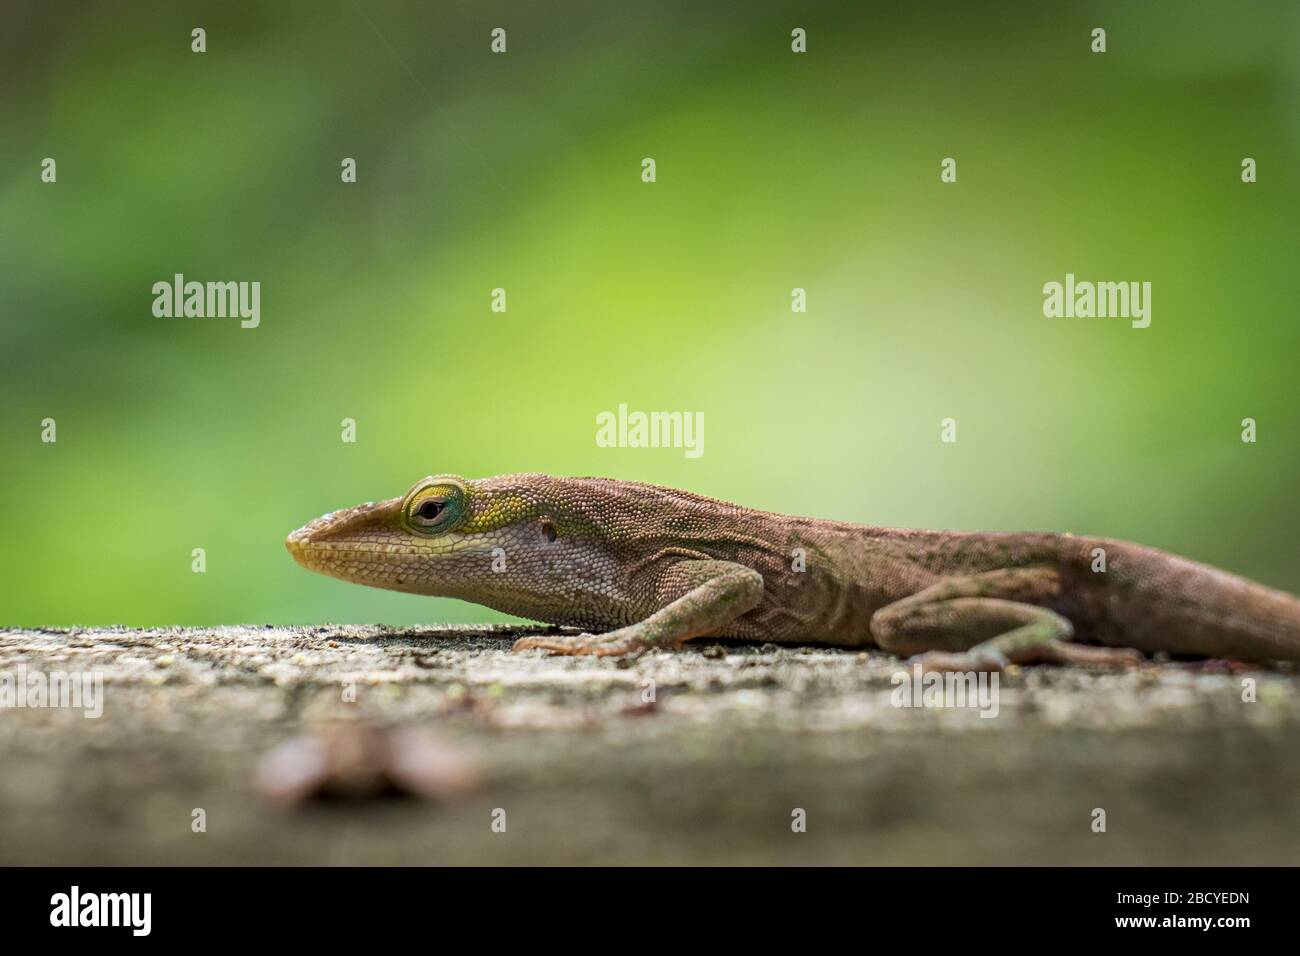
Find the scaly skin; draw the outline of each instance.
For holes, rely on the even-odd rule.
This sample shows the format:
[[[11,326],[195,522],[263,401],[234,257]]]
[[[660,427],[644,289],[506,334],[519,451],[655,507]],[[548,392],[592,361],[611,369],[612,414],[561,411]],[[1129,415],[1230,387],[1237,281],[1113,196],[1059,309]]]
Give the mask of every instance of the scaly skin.
[[[529,619],[606,633],[524,638],[515,646],[572,654],[621,654],[707,636],[856,647],[876,645],[899,654],[919,654],[929,670],[997,670],[1009,663],[1045,661],[1126,666],[1141,660],[1140,651],[1256,660],[1300,659],[1300,600],[1217,569],[1127,542],[1043,533],[981,533],[890,529],[767,513],[673,489],[632,482],[522,474],[471,481],[446,474],[419,481],[404,497],[334,512],[290,534],[285,545],[304,567],[345,580],[405,592],[461,598]],[[1105,550],[1105,572],[1092,570],[1098,548]]]

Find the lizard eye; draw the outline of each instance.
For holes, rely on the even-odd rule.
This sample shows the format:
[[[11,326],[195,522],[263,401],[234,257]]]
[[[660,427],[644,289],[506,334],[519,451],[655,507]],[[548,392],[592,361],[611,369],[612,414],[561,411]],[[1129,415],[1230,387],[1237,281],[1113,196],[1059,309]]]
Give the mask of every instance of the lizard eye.
[[[414,513],[415,517],[427,521],[431,521],[437,518],[446,506],[442,503],[431,499],[421,503]]]
[[[443,534],[459,524],[466,509],[465,490],[458,480],[441,480],[430,477],[416,484],[408,493],[403,503],[403,522],[407,528],[417,533],[433,536]]]

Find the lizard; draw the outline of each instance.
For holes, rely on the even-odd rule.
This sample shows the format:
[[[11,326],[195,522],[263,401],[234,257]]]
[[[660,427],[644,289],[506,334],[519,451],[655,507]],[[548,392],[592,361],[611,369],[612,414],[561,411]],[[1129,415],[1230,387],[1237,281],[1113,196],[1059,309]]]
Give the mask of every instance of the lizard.
[[[473,480],[443,473],[418,480],[403,496],[328,513],[288,535],[285,545],[301,566],[345,581],[410,593],[467,600],[519,617],[580,630],[524,636],[513,650],[539,649],[556,654],[614,656],[679,646],[699,637],[881,649],[910,659],[927,671],[1000,671],[1009,666],[1044,662],[1128,668],[1157,653],[1250,661],[1300,660],[1300,599],[1222,570],[1136,543],[1068,534],[915,530],[871,526],[766,512],[667,487],[616,479],[517,474]]]

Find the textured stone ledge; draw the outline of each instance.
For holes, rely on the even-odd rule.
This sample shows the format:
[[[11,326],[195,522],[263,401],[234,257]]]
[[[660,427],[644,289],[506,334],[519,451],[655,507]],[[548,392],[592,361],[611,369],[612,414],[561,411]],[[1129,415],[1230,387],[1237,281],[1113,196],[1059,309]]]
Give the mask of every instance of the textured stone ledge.
[[[880,653],[712,644],[626,661],[554,658],[508,650],[520,627],[260,627],[0,629],[0,673],[93,672],[103,679],[103,716],[91,720],[74,709],[0,708],[0,863],[1012,863],[1300,863],[1300,677],[1295,672],[1211,673],[1164,663],[1121,675],[1035,667],[1002,679],[997,718],[982,720],[974,710],[901,709],[890,704],[899,661]],[[318,734],[340,722],[430,730],[479,770],[478,788],[445,800],[397,799],[275,805],[254,784],[265,754],[288,739]],[[792,809],[807,811],[807,833],[791,833]],[[1106,834],[1089,829],[1095,807],[1107,810]],[[1240,699],[1244,677],[1257,680],[1257,702]],[[191,831],[195,808],[204,810],[207,832]],[[490,828],[497,808],[506,810],[506,833]],[[653,681],[655,704],[642,699]]]

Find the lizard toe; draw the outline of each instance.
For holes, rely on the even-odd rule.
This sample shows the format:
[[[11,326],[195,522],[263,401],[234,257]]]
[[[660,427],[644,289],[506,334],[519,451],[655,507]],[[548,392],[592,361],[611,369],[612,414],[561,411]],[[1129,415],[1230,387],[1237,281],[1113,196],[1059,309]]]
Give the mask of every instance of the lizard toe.
[[[992,656],[976,655],[968,653],[952,653],[931,651],[908,659],[908,666],[920,666],[922,673],[969,672],[999,673],[1004,670],[1005,662]]]
[[[591,634],[581,634],[572,636],[556,637],[533,636],[521,638],[511,647],[513,652],[537,649],[553,654],[568,656],[599,653],[592,649],[595,642]]]

